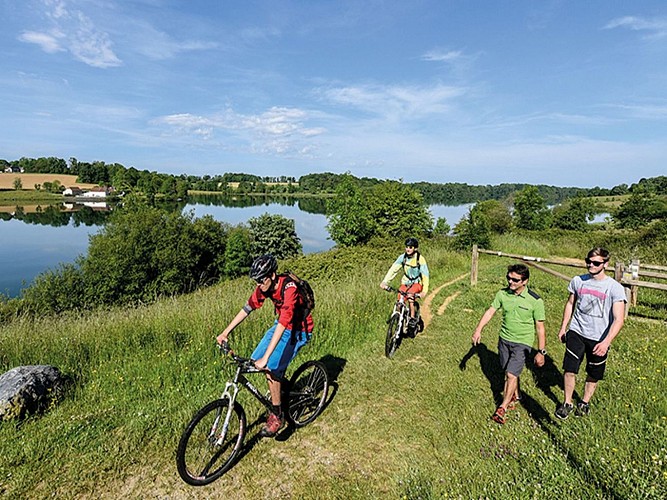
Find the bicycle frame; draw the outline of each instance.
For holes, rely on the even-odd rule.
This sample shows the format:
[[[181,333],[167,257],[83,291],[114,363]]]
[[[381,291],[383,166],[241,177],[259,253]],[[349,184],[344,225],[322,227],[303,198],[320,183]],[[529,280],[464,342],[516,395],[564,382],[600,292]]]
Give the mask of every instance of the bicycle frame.
[[[401,295],[396,301],[392,312],[390,318],[394,316],[394,315],[398,315],[399,319],[399,328],[397,329],[399,332],[403,332],[406,326],[407,322],[407,317],[409,313],[409,308],[406,307],[405,300],[405,296]]]
[[[389,322],[394,315],[398,315],[399,319],[399,325],[398,332],[406,333],[410,313],[410,309],[406,302],[406,298],[411,294],[389,287],[386,291],[392,292],[396,292],[400,295],[395,303],[392,311],[387,322]],[[418,303],[415,299],[415,307],[418,315],[419,307]]]
[[[225,439],[233,409],[240,387],[244,387],[263,405],[271,412],[273,405],[271,401],[259,392],[259,390],[243,375],[249,373],[264,373],[264,371],[256,368],[247,363],[252,360],[245,360],[237,356],[233,355],[234,361],[238,363],[237,369],[232,381],[228,381],[222,394],[221,399],[228,397],[228,406],[222,431],[215,445],[220,445]],[[212,428],[212,434],[214,433],[218,423],[216,421]]]

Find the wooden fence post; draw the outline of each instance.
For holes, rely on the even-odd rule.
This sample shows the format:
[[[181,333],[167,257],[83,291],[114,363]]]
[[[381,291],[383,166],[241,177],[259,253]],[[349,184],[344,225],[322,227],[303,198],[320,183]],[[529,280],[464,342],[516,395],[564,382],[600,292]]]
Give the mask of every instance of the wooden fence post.
[[[624,264],[621,262],[616,262],[615,264],[614,279],[620,283],[621,282],[623,278],[624,268]]]
[[[614,279],[621,284],[624,278],[625,268],[624,264],[621,262],[616,262],[614,270]],[[627,319],[629,314],[630,302],[630,288],[624,285],[624,289],[626,294],[626,301],[624,311],[624,318]]]
[[[639,275],[640,261],[637,259],[633,259],[631,263],[630,268],[632,275],[632,279],[635,281],[639,280]],[[637,304],[638,290],[639,286],[633,285],[631,288],[631,303],[634,308]]]
[[[475,286],[477,284],[478,274],[478,263],[479,255],[478,248],[477,244],[473,244],[472,250],[471,271],[471,286]]]

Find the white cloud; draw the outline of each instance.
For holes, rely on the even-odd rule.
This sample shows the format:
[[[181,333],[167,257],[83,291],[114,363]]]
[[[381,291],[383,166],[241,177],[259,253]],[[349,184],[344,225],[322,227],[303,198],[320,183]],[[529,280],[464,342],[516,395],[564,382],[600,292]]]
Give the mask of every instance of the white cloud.
[[[220,141],[228,143],[234,140],[243,144],[249,151],[262,154],[291,155],[311,158],[314,148],[313,144],[307,145],[302,142],[323,134],[327,131],[322,127],[308,127],[303,124],[309,119],[308,113],[299,108],[273,107],[260,114],[252,115],[244,115],[228,109],[224,112],[208,116],[195,115],[188,113],[169,115],[154,119],[153,123],[170,127],[174,133],[192,135],[209,140],[218,135],[224,136]]]
[[[46,53],[52,53],[60,51],[68,51],[74,58],[91,66],[101,68],[120,66],[122,62],[116,55],[112,48],[112,43],[107,33],[98,29],[89,17],[79,10],[69,10],[65,1],[44,0],[44,4],[47,9],[46,14],[53,26],[49,29],[41,31],[26,31],[19,37],[19,41],[38,44]]]
[[[432,50],[424,54],[421,59],[426,61],[445,62],[452,62],[460,59],[463,57],[463,53],[460,51],[455,51],[451,50],[446,52],[438,49],[436,50]]]
[[[65,50],[60,44],[57,37],[51,34],[31,31],[26,31],[21,34],[18,39],[23,42],[39,45],[44,52],[53,53]]]
[[[636,118],[656,120],[663,120],[667,119],[667,105],[629,105],[619,104],[610,106],[628,112],[632,118]]]
[[[616,18],[612,20],[604,26],[604,29],[612,29],[622,27],[630,29],[634,31],[644,31],[649,32],[648,38],[656,39],[667,37],[667,18],[656,18],[650,19],[634,16],[626,16],[624,17]]]
[[[378,85],[352,86],[329,89],[323,92],[326,98],[335,103],[345,105],[396,121],[421,117],[427,115],[447,113],[450,109],[455,99],[464,95],[467,90],[463,87],[457,87],[438,84],[430,87],[408,86],[384,86]]]
[[[134,26],[130,35],[134,40],[133,44],[136,51],[152,59],[159,60],[164,60],[169,59],[180,53],[192,51],[207,50],[218,47],[218,43],[195,40],[178,41],[174,40],[167,34],[156,29],[148,23],[136,21],[133,21]]]

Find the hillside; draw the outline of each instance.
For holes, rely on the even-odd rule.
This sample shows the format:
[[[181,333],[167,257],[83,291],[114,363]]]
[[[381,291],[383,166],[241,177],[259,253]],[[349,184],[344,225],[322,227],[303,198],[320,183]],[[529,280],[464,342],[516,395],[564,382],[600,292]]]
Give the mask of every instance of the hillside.
[[[278,439],[256,439],[261,413],[255,401],[241,394],[250,426],[244,455],[232,470],[212,485],[198,489],[185,485],[175,473],[174,456],[179,434],[195,410],[221,393],[228,371],[220,374],[221,361],[212,339],[242,306],[253,285],[246,279],[229,282],[180,298],[163,300],[152,306],[36,321],[17,321],[0,329],[1,370],[20,364],[52,363],[77,378],[76,388],[64,402],[48,414],[17,427],[6,423],[1,425],[0,492],[10,498],[41,498],[52,495],[67,498],[434,498],[665,498],[667,487],[667,324],[631,316],[613,347],[607,379],[600,384],[590,418],[557,422],[552,413],[562,394],[560,365],[564,349],[555,339],[567,293],[565,283],[549,275],[532,270],[531,286],[545,299],[549,356],[543,369],[527,369],[522,376],[525,406],[513,412],[504,428],[489,420],[503,381],[496,354],[499,317],[485,328],[480,349],[470,350],[470,335],[496,290],[503,286],[507,259],[482,257],[479,284],[472,289],[468,283],[469,255],[450,252],[435,242],[422,248],[432,273],[431,293],[423,303],[430,323],[416,339],[405,341],[391,361],[384,357],[385,321],[394,296],[381,291],[377,284],[401,247],[342,250],[313,255],[290,263],[292,269],[311,280],[317,295],[315,341],[301,352],[292,367],[309,358],[323,359],[335,381],[330,404],[314,423],[293,433],[285,430]],[[267,307],[247,320],[231,338],[233,348],[248,354],[272,317]],[[515,241],[516,246],[529,246],[532,254],[551,255],[555,250],[542,241]],[[568,246],[569,257],[580,251]]]

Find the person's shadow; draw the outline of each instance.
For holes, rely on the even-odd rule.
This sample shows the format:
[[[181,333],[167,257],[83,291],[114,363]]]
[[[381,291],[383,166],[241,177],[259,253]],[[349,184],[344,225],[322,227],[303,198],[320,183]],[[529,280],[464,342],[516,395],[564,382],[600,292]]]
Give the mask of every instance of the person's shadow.
[[[483,342],[476,346],[472,346],[459,363],[459,370],[465,370],[467,362],[476,354],[479,358],[481,368],[489,383],[496,404],[500,404],[502,400],[502,393],[504,389],[504,383],[505,375],[501,367],[498,354],[488,349]],[[526,360],[526,369],[531,372],[537,387],[557,406],[561,400],[554,392],[553,387],[558,386],[561,396],[563,389],[563,376],[556,366],[553,359],[548,354],[545,358],[545,364],[541,367],[537,367],[534,363],[534,354]],[[545,410],[532,398],[522,391],[522,404],[529,412],[536,416],[545,414]]]
[[[552,357],[547,354],[545,357],[545,364],[541,367],[537,367],[534,363],[532,354],[528,363],[526,363],[526,367],[531,373],[537,387],[557,406],[562,399],[564,387],[563,376],[557,367]],[[557,386],[560,390],[560,394],[556,395],[552,389]]]
[[[466,369],[467,363],[474,355],[478,355],[481,368],[490,385],[490,386],[496,406],[502,402],[502,393],[504,389],[504,374],[501,368],[498,354],[489,350],[483,342],[477,345],[473,345],[459,363],[459,368],[462,372]]]

